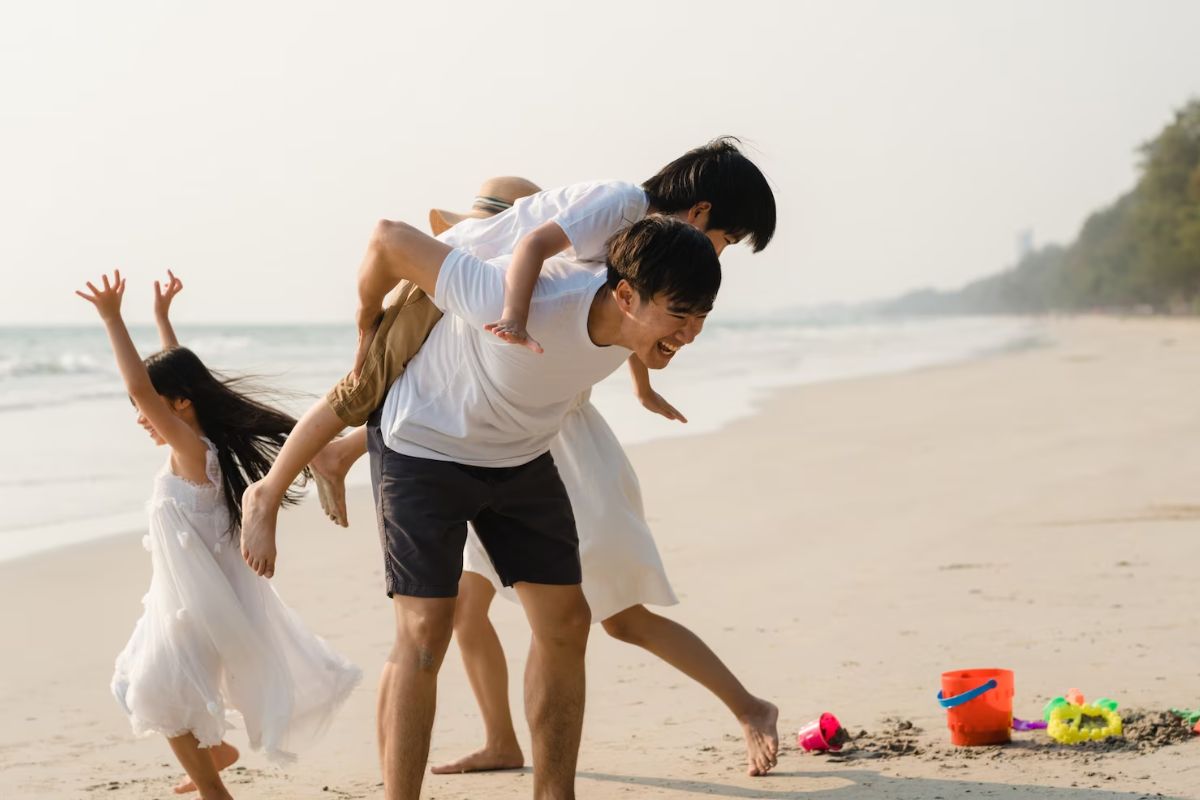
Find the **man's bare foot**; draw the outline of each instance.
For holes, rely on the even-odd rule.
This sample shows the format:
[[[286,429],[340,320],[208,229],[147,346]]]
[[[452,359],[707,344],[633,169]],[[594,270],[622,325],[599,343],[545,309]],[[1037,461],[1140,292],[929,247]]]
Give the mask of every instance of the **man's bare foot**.
[[[352,462],[345,462],[337,446],[339,441],[335,440],[324,447],[310,463],[317,487],[320,504],[327,516],[336,524],[342,527],[348,527],[348,521],[345,488],[345,479]]]
[[[209,749],[209,753],[218,772],[222,771],[235,763],[239,757],[239,751],[233,746],[223,741],[218,745]],[[186,777],[172,789],[177,794],[185,794],[197,791],[197,787],[190,779]]]
[[[776,766],[778,757],[778,733],[777,729],[778,711],[776,706],[766,700],[758,700],[758,708],[751,713],[738,718],[742,726],[747,747],[748,776],[763,776]]]
[[[275,536],[277,519],[282,497],[270,495],[262,480],[250,484],[243,492],[242,500],[241,548],[243,557],[250,568],[259,575],[269,578],[273,576],[276,558]]]
[[[452,763],[432,767],[431,772],[438,775],[488,771],[496,771],[522,768],[524,764],[523,753],[515,742],[510,747],[496,748],[485,748],[464,757]]]

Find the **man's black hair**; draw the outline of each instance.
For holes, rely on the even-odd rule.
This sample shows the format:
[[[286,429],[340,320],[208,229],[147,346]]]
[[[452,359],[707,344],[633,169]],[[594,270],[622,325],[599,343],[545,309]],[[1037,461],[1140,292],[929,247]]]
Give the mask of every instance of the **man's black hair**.
[[[721,268],[714,248],[708,237],[692,226],[680,220],[660,215],[651,215],[616,234],[609,240],[607,263],[609,288],[614,290],[622,279],[628,281],[643,299],[647,300],[661,294],[666,297],[672,311],[687,313],[707,313],[713,306],[721,281]]]
[[[739,141],[732,137],[721,137],[686,153],[661,169],[657,174],[641,185],[648,195],[651,209],[657,212],[671,214],[689,209],[704,200],[712,204],[708,223],[709,229],[723,230],[732,235],[747,237],[755,253],[764,249],[773,237],[776,224],[776,211],[773,193],[764,175],[739,149]]]

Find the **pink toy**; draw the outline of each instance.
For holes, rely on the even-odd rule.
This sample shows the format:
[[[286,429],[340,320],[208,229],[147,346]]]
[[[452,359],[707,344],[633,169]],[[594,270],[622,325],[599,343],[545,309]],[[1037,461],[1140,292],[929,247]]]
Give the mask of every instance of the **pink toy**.
[[[839,721],[833,714],[826,712],[817,719],[803,726],[799,731],[797,737],[798,745],[807,751],[841,750],[842,744],[838,735],[841,728]]]

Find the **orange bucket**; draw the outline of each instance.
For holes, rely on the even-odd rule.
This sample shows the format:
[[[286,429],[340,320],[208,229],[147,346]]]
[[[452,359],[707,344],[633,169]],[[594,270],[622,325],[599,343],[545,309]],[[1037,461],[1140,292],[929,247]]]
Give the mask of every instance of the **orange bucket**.
[[[1012,706],[1014,691],[1013,671],[1001,669],[972,669],[946,672],[942,674],[942,690],[937,696],[939,702],[948,712],[948,726],[953,744],[960,746],[975,746],[1007,743],[1011,740]]]

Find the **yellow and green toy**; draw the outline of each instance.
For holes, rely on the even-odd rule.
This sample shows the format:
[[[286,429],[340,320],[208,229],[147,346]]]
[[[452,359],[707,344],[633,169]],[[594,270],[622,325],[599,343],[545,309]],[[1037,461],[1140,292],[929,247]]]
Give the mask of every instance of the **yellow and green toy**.
[[[1072,689],[1064,696],[1055,697],[1045,706],[1043,716],[1047,723],[1047,734],[1061,744],[1073,745],[1089,741],[1098,741],[1123,734],[1123,719],[1115,712],[1119,704],[1107,698],[1102,698],[1091,704],[1086,703],[1084,696],[1078,689]]]

